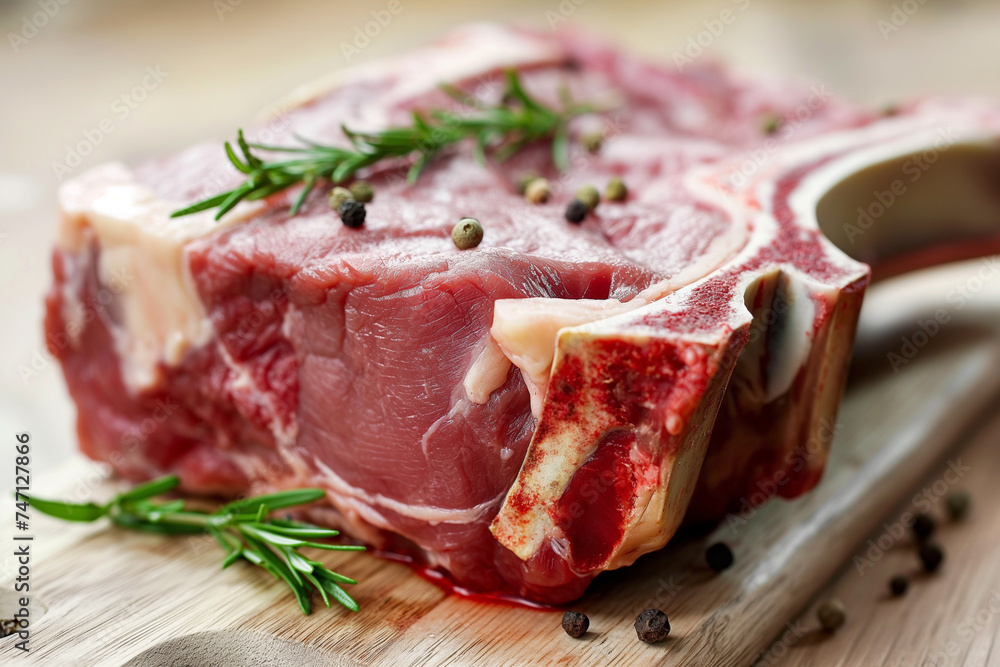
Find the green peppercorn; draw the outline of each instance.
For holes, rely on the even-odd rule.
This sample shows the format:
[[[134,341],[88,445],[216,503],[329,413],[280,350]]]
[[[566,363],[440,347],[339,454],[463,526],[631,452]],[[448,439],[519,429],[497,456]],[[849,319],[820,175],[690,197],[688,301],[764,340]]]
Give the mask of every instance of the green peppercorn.
[[[473,218],[466,217],[461,219],[454,227],[452,231],[452,240],[458,248],[463,250],[477,247],[483,239],[484,231],[479,221]]]
[[[658,609],[646,609],[639,614],[634,623],[634,627],[638,638],[644,642],[649,643],[657,643],[664,640],[668,636],[671,629],[667,615],[662,611]]]
[[[546,202],[549,198],[551,193],[550,185],[547,179],[541,178],[536,178],[527,184],[525,191],[525,197],[531,202],[537,204]]]
[[[586,134],[581,137],[581,143],[585,149],[592,154],[599,152],[603,144],[603,134],[600,132],[592,132]]]
[[[925,544],[920,548],[918,553],[924,570],[929,573],[934,573],[939,569],[944,559],[944,554],[942,549],[936,544]]]
[[[946,498],[946,509],[949,516],[952,520],[957,521],[964,519],[968,513],[971,500],[969,493],[965,491],[955,491],[948,494]]]
[[[926,513],[918,513],[914,518],[912,526],[912,530],[914,534],[919,541],[924,542],[928,540],[934,532],[936,528],[936,523],[932,517]]]
[[[351,200],[346,200],[339,206],[338,211],[344,225],[350,228],[359,228],[364,224],[366,216],[365,204]]]
[[[537,171],[532,170],[523,173],[518,176],[516,181],[518,193],[522,195],[526,194],[527,186],[532,182],[542,177]]]
[[[589,209],[586,204],[578,199],[573,199],[568,205],[565,211],[565,218],[572,223],[581,223],[587,215]]]
[[[733,564],[734,560],[733,554],[731,550],[726,544],[720,542],[712,545],[706,550],[705,557],[707,563],[711,569],[717,572],[721,572],[729,568]]]
[[[368,203],[372,201],[374,197],[374,191],[371,185],[366,181],[361,180],[353,183],[349,189],[351,194],[356,201],[363,203]]]
[[[566,611],[562,620],[562,626],[565,632],[571,637],[578,638],[584,635],[589,628],[589,618],[585,614],[574,611]]]
[[[896,103],[890,103],[882,107],[881,111],[883,115],[889,117],[893,116],[898,115],[900,111],[900,106]]]
[[[600,202],[600,196],[598,190],[593,185],[584,185],[576,192],[576,198],[584,203],[587,207],[589,212],[595,210]]]
[[[773,135],[777,133],[780,128],[782,120],[780,116],[774,113],[769,113],[763,118],[761,126],[764,133],[768,135]]]
[[[908,581],[906,577],[899,575],[892,577],[889,583],[889,586],[891,594],[896,597],[901,597],[908,591]]]
[[[624,201],[627,196],[627,188],[622,179],[613,176],[609,181],[606,188],[605,197],[608,201]]]
[[[817,617],[823,630],[827,632],[833,632],[840,628],[846,621],[846,612],[843,604],[839,600],[831,599],[822,603],[817,610]]]
[[[354,199],[353,194],[347,189],[339,186],[333,188],[329,194],[328,201],[331,208],[336,211],[339,211],[340,206],[345,202]]]

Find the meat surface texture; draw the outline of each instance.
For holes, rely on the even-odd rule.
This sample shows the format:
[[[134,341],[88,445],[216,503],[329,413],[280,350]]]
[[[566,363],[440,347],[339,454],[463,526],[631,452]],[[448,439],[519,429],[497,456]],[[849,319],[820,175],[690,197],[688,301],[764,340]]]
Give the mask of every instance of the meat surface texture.
[[[868,268],[838,251],[820,232],[823,214],[841,231],[858,216],[851,206],[827,196],[865,168],[929,150],[949,125],[949,149],[972,155],[991,132],[981,105],[924,102],[888,118],[833,99],[822,87],[744,80],[711,65],[677,70],[650,64],[573,33],[543,35],[495,26],[471,26],[420,52],[341,73],[330,81],[299,90],[249,136],[273,144],[294,144],[296,135],[327,143],[345,144],[340,125],[368,131],[408,123],[412,110],[456,107],[437,86],[448,82],[487,104],[500,101],[504,68],[515,68],[528,92],[555,106],[564,87],[575,100],[600,101],[607,110],[573,120],[571,170],[555,172],[547,145],[531,146],[504,163],[477,164],[468,145],[440,155],[412,186],[401,163],[382,164],[362,174],[377,192],[362,229],[344,227],[317,188],[296,217],[288,212],[295,190],[241,205],[216,224],[208,213],[170,220],[169,212],[240,182],[216,141],[138,166],[101,165],[65,183],[60,194],[62,218],[46,321],[49,349],[60,359],[77,411],[82,450],[133,481],[173,472],[191,493],[231,496],[311,485],[327,489],[328,503],[310,509],[310,517],[380,549],[407,556],[469,590],[560,604],[580,596],[593,577],[665,545],[684,519],[713,519],[778,494],[792,498],[817,484],[826,460]],[[604,202],[578,226],[564,220],[564,207],[583,183],[602,187],[614,175],[628,183],[625,202]],[[554,185],[550,202],[532,205],[517,193],[516,180],[529,169],[544,173]],[[475,250],[457,250],[449,232],[463,215],[481,220],[486,238]],[[857,249],[886,255],[877,227],[864,230]],[[579,148],[581,134],[603,132],[603,147],[593,155]]]

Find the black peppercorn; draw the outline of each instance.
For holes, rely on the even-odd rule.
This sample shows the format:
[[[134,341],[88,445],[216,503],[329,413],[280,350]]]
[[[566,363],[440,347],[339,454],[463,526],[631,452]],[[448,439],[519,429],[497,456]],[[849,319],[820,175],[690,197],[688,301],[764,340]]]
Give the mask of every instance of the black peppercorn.
[[[940,567],[944,558],[943,550],[937,545],[933,544],[924,544],[919,551],[919,557],[925,571],[929,573],[935,573]]]
[[[663,611],[656,609],[646,609],[639,614],[634,624],[637,636],[641,640],[648,643],[656,643],[662,641],[669,635],[670,629],[669,621],[667,616]]]
[[[890,580],[889,585],[890,590],[893,596],[899,597],[905,594],[908,589],[908,581],[904,576],[896,575]]]
[[[928,540],[934,532],[936,528],[936,523],[930,515],[925,513],[919,513],[914,518],[912,526],[913,533],[919,541],[923,542]]]
[[[949,516],[953,521],[958,521],[964,518],[968,512],[970,504],[970,496],[968,492],[964,491],[956,491],[948,494],[946,498],[946,508]]]
[[[572,223],[579,223],[583,221],[589,210],[587,204],[578,199],[575,199],[570,202],[565,211],[565,218]]]
[[[364,224],[366,216],[365,204],[356,201],[348,200],[341,203],[338,209],[338,212],[344,225],[350,228],[359,228]]]
[[[717,572],[721,572],[729,568],[734,563],[734,557],[732,551],[726,544],[720,542],[712,545],[706,550],[705,557],[707,563],[711,569]]]
[[[589,620],[588,616],[582,613],[574,611],[566,611],[562,620],[562,626],[565,632],[571,637],[578,638],[585,634],[589,628]]]

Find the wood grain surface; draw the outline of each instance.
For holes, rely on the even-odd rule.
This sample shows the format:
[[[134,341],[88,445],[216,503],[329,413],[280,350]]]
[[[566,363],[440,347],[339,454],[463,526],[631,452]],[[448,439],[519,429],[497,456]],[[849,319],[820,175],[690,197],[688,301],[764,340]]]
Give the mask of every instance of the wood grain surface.
[[[474,602],[447,595],[403,565],[360,554],[330,554],[323,559],[361,582],[354,590],[363,612],[320,609],[303,618],[287,591],[264,573],[245,566],[219,571],[220,553],[211,538],[172,538],[132,533],[104,526],[68,525],[34,514],[33,596],[46,611],[32,623],[31,665],[225,665],[294,664],[464,665],[581,664],[747,665],[759,657],[769,663],[788,657],[818,665],[807,653],[856,636],[854,650],[889,652],[898,640],[873,634],[864,614],[878,618],[886,574],[880,570],[862,578],[843,577],[844,597],[866,609],[837,637],[816,641],[816,621],[804,620],[805,631],[787,651],[771,643],[885,518],[875,508],[893,508],[926,478],[1000,390],[999,355],[995,342],[987,338],[925,354],[902,374],[875,374],[853,384],[838,421],[831,466],[817,491],[793,502],[771,502],[725,521],[710,535],[688,535],[627,569],[602,575],[576,607],[590,616],[592,631],[581,640],[570,639],[560,629],[560,613]],[[638,642],[631,621],[645,607],[661,607],[671,617],[672,635],[659,645]],[[64,471],[63,496],[71,498],[113,492],[97,466]],[[724,539],[736,553],[736,565],[721,575],[712,574],[702,560],[706,542]],[[958,559],[932,583],[915,582],[914,601],[958,576],[976,576],[976,569],[956,573]],[[958,605],[983,604],[985,589],[971,585]],[[970,483],[985,480],[999,465],[994,461],[969,474]],[[974,558],[988,549],[970,552],[967,561],[996,574],[996,562]],[[18,653],[9,643],[0,646],[0,662],[16,660]],[[1,586],[0,606],[10,607],[10,576]],[[902,547],[884,562],[904,559]],[[981,637],[996,635],[992,625]],[[971,524],[963,528],[972,540]]]
[[[847,623],[833,635],[816,631],[815,604],[811,605],[771,647],[760,664],[804,667],[866,665],[906,666],[910,665],[980,667],[1000,664],[1000,521],[995,520],[1000,494],[1000,458],[997,454],[1000,440],[1000,416],[994,411],[988,422],[971,436],[967,445],[955,451],[948,462],[912,490],[912,499],[942,522],[935,536],[945,553],[945,561],[937,575],[922,574],[911,536],[896,540],[890,532],[906,513],[916,510],[912,501],[883,518],[889,528],[879,529],[868,538],[835,581],[817,597],[817,601],[833,598],[843,601],[847,609]],[[971,493],[973,504],[969,516],[961,522],[947,522],[942,493],[960,488]],[[887,585],[891,577],[900,575],[910,578],[910,586],[904,598],[892,598]]]

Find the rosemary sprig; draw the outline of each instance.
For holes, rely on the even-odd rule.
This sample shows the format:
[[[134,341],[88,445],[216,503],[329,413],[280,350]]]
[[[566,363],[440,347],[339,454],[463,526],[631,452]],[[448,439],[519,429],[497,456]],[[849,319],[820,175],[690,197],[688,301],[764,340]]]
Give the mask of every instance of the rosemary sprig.
[[[341,586],[358,582],[330,570],[322,563],[302,555],[299,550],[304,547],[341,551],[361,551],[363,546],[337,545],[311,541],[338,536],[339,532],[296,521],[267,518],[271,511],[320,500],[326,493],[321,489],[298,489],[253,497],[232,502],[211,513],[186,508],[183,499],[156,503],[149,499],[177,488],[180,480],[174,476],[165,476],[137,486],[116,496],[103,506],[92,503],[80,504],[30,498],[30,505],[43,513],[68,521],[92,522],[106,516],[117,526],[141,531],[171,535],[207,534],[215,538],[226,552],[223,569],[242,559],[261,567],[290,586],[304,615],[311,613],[310,594],[314,587],[329,608],[332,599],[351,610],[358,611],[360,606]]]
[[[443,149],[467,139],[474,139],[474,153],[479,163],[485,163],[487,150],[491,150],[495,158],[502,161],[521,150],[526,144],[551,138],[554,164],[564,171],[568,166],[568,121],[574,116],[595,110],[593,106],[573,103],[563,95],[563,110],[549,108],[527,94],[515,71],[507,71],[506,88],[499,105],[486,107],[453,87],[443,86],[442,90],[467,108],[459,111],[432,110],[425,115],[414,111],[411,126],[396,127],[377,132],[356,132],[342,126],[342,130],[350,142],[351,148],[324,145],[300,138],[302,146],[278,146],[246,142],[242,130],[238,131],[236,144],[239,154],[228,141],[224,144],[229,161],[247,177],[239,186],[172,213],[173,218],[217,207],[216,220],[245,199],[250,201],[262,199],[300,183],[304,186],[292,205],[291,214],[295,215],[313,188],[322,180],[340,184],[362,169],[389,158],[414,158],[408,173],[408,181],[414,182],[429,162]],[[284,159],[264,160],[255,151],[288,154]]]

